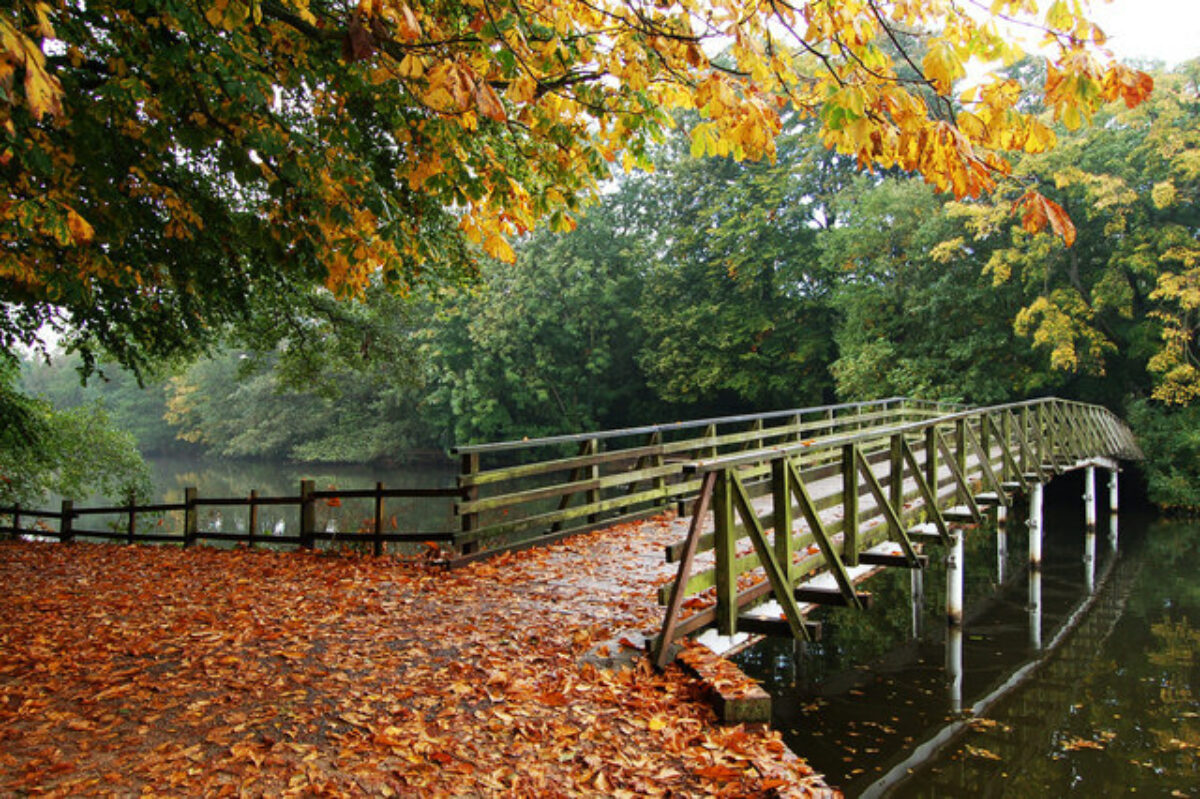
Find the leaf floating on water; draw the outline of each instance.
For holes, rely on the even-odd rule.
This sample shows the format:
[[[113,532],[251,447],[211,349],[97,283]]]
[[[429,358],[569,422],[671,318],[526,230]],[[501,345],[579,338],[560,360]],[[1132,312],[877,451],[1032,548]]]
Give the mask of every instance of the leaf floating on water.
[[[1001,756],[985,748],[967,745],[964,750],[967,755],[971,757],[994,761],[1002,761]]]

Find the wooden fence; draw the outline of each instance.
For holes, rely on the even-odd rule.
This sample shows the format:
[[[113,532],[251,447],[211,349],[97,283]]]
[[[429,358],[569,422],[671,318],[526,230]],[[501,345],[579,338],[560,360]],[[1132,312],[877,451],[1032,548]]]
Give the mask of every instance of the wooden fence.
[[[241,542],[253,547],[258,544],[287,545],[311,548],[321,541],[338,541],[370,545],[373,554],[381,555],[388,543],[423,544],[427,542],[454,544],[454,530],[413,531],[400,529],[399,519],[394,522],[390,531],[386,503],[387,499],[435,500],[444,506],[463,495],[456,488],[388,489],[380,482],[370,489],[348,490],[316,490],[314,481],[302,480],[296,496],[261,496],[254,490],[244,497],[200,497],[195,488],[186,488],[184,502],[140,505],[133,502],[118,506],[76,507],[72,500],[64,500],[59,510],[28,509],[17,506],[0,509],[0,520],[7,518],[8,525],[0,524],[0,534],[44,536],[66,542],[79,538],[95,538],[135,543],[175,543],[187,547],[201,541]],[[321,504],[336,507],[344,500],[373,499],[373,512],[353,531],[318,529],[317,510]],[[274,534],[260,530],[259,509],[267,506],[292,506],[298,510],[298,525],[296,534]],[[245,508],[246,530],[203,529],[199,523],[202,508]],[[107,529],[88,528],[78,522],[101,516],[116,516],[121,520]],[[164,530],[161,523],[167,514],[183,515],[177,530]]]

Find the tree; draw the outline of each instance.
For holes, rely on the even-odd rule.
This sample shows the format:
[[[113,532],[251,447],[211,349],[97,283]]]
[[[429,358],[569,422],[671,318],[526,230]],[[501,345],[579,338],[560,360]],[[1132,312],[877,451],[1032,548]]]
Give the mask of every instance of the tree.
[[[634,358],[645,337],[636,317],[643,269],[640,231],[630,225],[627,191],[621,188],[590,213],[570,236],[536,235],[519,246],[517,260],[512,266],[493,262],[484,267],[481,285],[459,293],[444,305],[425,336],[425,358],[431,369],[429,423],[440,422],[453,441],[464,442],[557,434],[597,428],[643,424],[657,408]]]
[[[51,492],[66,497],[83,498],[97,492],[114,501],[143,500],[148,496],[150,487],[149,470],[139,454],[133,436],[115,428],[100,405],[83,405],[64,410],[56,410],[43,400],[30,398],[16,390],[17,368],[11,361],[0,358],[0,507],[19,503],[27,505],[45,500]]]
[[[347,297],[380,283],[404,289],[472,271],[471,243],[511,261],[510,237],[546,220],[559,229],[570,227],[579,196],[607,174],[609,160],[638,164],[681,107],[701,114],[692,138],[704,152],[754,158],[772,155],[782,107],[819,120],[826,144],[870,167],[910,169],[958,195],[978,195],[1009,172],[1004,152],[1042,150],[1054,144],[1049,126],[1020,108],[1021,92],[1002,70],[960,99],[953,88],[971,59],[1012,59],[1019,53],[995,22],[1010,14],[1043,28],[1052,54],[1043,94],[1055,117],[1074,126],[1107,100],[1141,101],[1152,88],[1149,77],[1105,58],[1102,34],[1066,1],[996,0],[990,17],[949,2],[817,0],[800,5],[716,0],[556,2],[460,0],[414,5],[398,0],[189,0],[164,5],[135,0],[15,0],[0,15],[0,167],[7,191],[0,201],[0,337],[5,348],[39,342],[47,325],[60,327],[87,357],[99,346],[131,365],[203,346],[231,324],[258,314],[307,315],[314,286]],[[705,48],[729,42],[729,63],[711,62]],[[897,62],[916,69],[918,80],[898,77]],[[1050,208],[1032,191],[1023,207]],[[925,52],[918,65],[911,56],[918,40]]]
[[[666,401],[706,405],[705,412],[778,409],[825,401],[831,392],[828,366],[833,357],[831,275],[819,265],[815,243],[821,228],[832,223],[831,200],[853,174],[850,160],[825,152],[809,126],[792,121],[790,131],[780,138],[776,162],[743,163],[686,152],[686,141],[664,155],[656,173],[640,180],[641,229],[646,275],[638,314],[646,333],[637,358],[651,387]]]
[[[837,329],[838,359],[832,366],[840,398],[850,401],[898,395],[989,404],[1025,397],[1066,382],[1062,376],[1049,375],[1039,356],[1013,332],[1013,318],[1026,298],[1018,286],[994,287],[980,269],[986,254],[944,244],[964,236],[963,218],[947,212],[945,198],[917,180],[895,177],[877,181],[863,177],[840,194],[834,206],[840,225],[824,233],[818,241],[825,267],[841,276],[831,304],[841,313]]]
[[[1159,89],[1151,101],[1136,108],[1108,107],[1101,126],[1068,136],[1054,152],[1027,156],[1017,163],[1016,173],[1055,186],[1050,192],[1071,217],[1078,232],[1073,246],[1037,230],[1037,224],[1009,225],[1004,221],[1014,197],[999,193],[987,203],[958,205],[953,211],[969,219],[968,233],[945,246],[990,251],[985,267],[996,285],[1017,283],[1028,297],[1014,324],[1048,357],[1051,368],[1093,378],[1089,398],[1118,406],[1130,395],[1150,395],[1163,402],[1186,403],[1200,395],[1200,351],[1197,340],[1200,275],[1200,172],[1193,156],[1200,143],[1197,122],[1200,118],[1200,63],[1194,63],[1158,77]]]

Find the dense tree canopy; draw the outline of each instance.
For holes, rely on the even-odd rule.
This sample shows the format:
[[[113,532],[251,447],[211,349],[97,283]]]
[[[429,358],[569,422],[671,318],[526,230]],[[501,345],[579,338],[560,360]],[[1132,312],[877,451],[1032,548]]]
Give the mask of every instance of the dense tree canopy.
[[[567,228],[580,194],[608,175],[610,161],[638,164],[680,108],[700,114],[691,139],[699,151],[751,158],[773,155],[782,114],[816,119],[825,144],[867,166],[912,170],[959,196],[978,195],[1011,171],[1005,153],[1043,151],[1055,141],[1049,124],[1029,111],[1020,88],[1002,69],[960,97],[954,87],[973,58],[1009,63],[1020,54],[1005,26],[1011,17],[1041,30],[1050,55],[1042,95],[1053,117],[1073,127],[1110,99],[1135,104],[1148,95],[1151,79],[1104,57],[1103,34],[1066,0],[994,0],[989,12],[944,0],[813,0],[802,2],[563,0],[408,2],[401,0],[201,0],[159,3],[142,0],[17,0],[0,13],[0,166],[6,189],[0,201],[0,330],[5,348],[36,341],[47,323],[60,325],[85,352],[97,344],[132,364],[196,347],[234,321],[258,314],[308,314],[312,286],[352,296],[379,282],[403,289],[470,272],[472,242],[494,257],[513,258],[508,239],[543,220]],[[1019,208],[1030,229],[1047,224],[1069,238],[1069,220],[1040,194],[1022,193]]]

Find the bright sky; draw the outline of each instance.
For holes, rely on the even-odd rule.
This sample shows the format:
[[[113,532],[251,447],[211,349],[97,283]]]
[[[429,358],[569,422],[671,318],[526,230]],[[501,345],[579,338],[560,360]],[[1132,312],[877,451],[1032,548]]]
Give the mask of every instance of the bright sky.
[[[1170,67],[1200,56],[1200,0],[1114,0],[1110,3],[1093,0],[1091,17],[1109,37],[1108,46],[1120,59],[1141,58],[1158,60]]]

